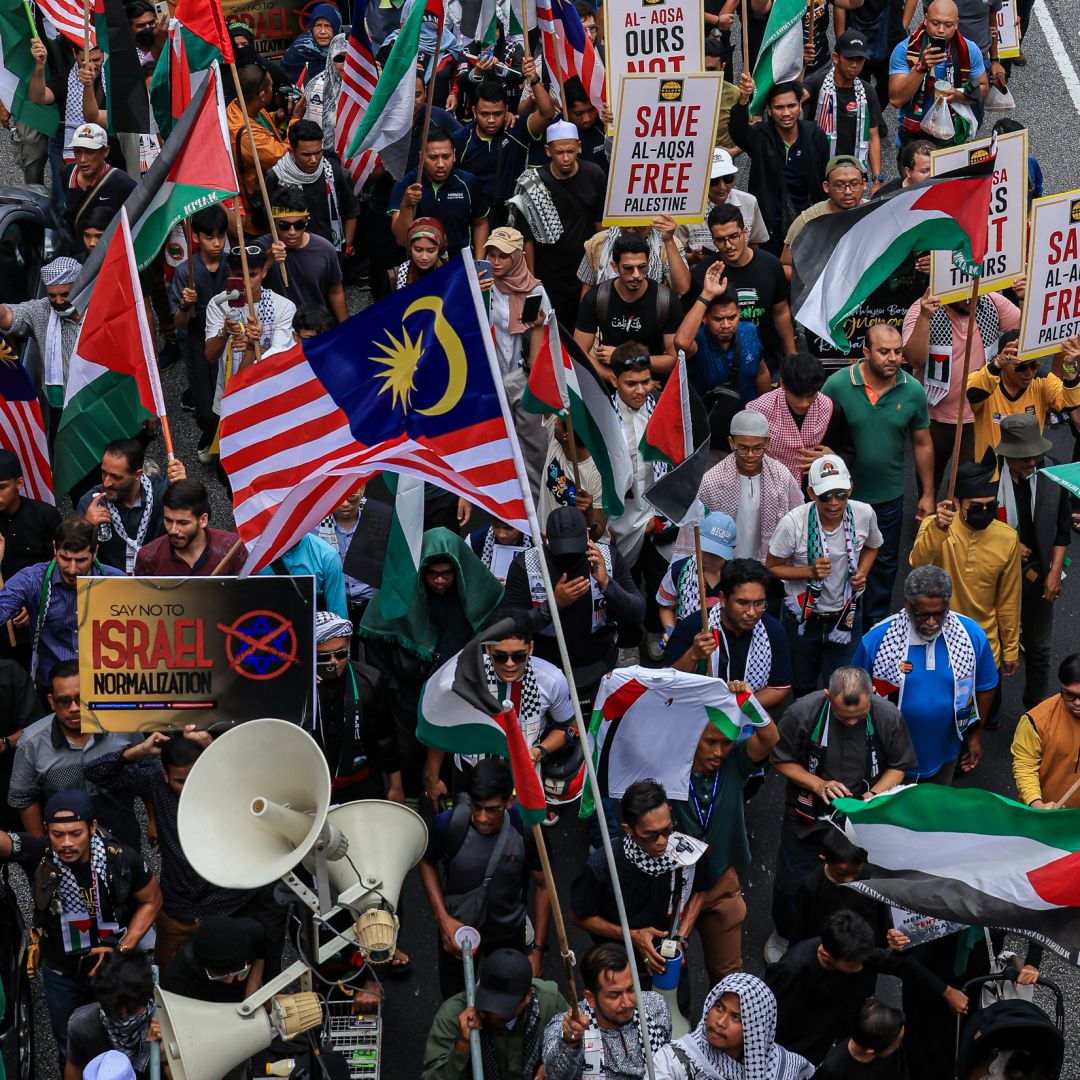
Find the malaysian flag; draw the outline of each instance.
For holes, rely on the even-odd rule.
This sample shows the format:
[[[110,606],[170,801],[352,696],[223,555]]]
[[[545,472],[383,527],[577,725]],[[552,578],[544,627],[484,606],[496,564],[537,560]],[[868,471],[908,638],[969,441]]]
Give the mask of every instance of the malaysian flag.
[[[81,49],[84,47],[85,33],[85,12],[81,0],[36,0],[36,4],[41,13],[61,33]],[[90,27],[90,39],[91,47],[96,46],[96,31],[91,18]]]
[[[353,21],[347,47],[341,85],[337,101],[335,136],[335,149],[347,172],[352,178],[355,192],[359,193],[378,160],[378,154],[373,151],[364,151],[353,157],[348,156],[347,152],[370,100],[378,79],[378,74],[370,42],[364,24],[366,0],[354,0]]]
[[[0,447],[13,451],[18,456],[23,468],[25,494],[30,498],[53,504],[52,474],[42,413],[33,384],[21,364],[7,356],[10,350],[5,341],[0,337]]]
[[[250,553],[243,574],[261,569],[295,544],[365,479],[383,469],[419,477],[462,497],[527,533],[531,530],[515,460],[513,437],[496,383],[493,345],[471,259],[456,258],[419,282],[394,293],[334,329],[300,343],[232,376],[221,404],[220,459],[232,485],[236,526]]]
[[[542,31],[544,58],[552,78],[552,86],[558,98],[557,72],[561,71],[563,82],[577,75],[593,106],[602,111],[606,101],[605,73],[604,68],[571,0],[536,0],[537,24]]]

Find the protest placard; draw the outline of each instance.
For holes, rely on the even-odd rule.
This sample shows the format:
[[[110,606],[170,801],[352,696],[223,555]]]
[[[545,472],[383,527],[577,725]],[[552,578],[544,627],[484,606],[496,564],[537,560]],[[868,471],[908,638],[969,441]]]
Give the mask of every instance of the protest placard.
[[[252,42],[259,54],[265,57],[280,57],[303,28],[301,21],[304,12],[312,6],[304,0],[222,0],[222,9],[227,22],[239,21],[247,23],[252,29]]]
[[[1003,289],[1011,285],[1014,278],[1024,272],[1024,266],[1028,185],[1028,142],[1026,130],[999,136],[990,203],[988,244],[979,288],[980,294]],[[971,295],[971,279],[966,270],[954,262],[954,252],[934,251],[931,258],[930,293],[945,304]],[[935,151],[931,154],[931,176],[938,176],[984,157],[989,151],[991,139],[983,139]]]
[[[1017,57],[1020,52],[1019,27],[1019,18],[1012,0],[1002,0],[1001,8],[995,13],[998,38],[998,53],[999,59],[1011,59]]]
[[[1025,359],[1056,353],[1063,340],[1080,334],[1080,189],[1035,200],[1032,211],[1030,268],[1022,316],[1018,354]]]
[[[80,684],[84,730],[149,731],[193,723],[202,727],[273,716],[299,723],[311,717],[314,698],[314,643],[315,593],[314,578],[266,576],[243,578],[107,577],[79,578],[77,595]]]
[[[703,6],[682,0],[606,0],[603,9],[605,32],[605,62],[609,80],[628,74],[697,72],[704,69],[704,45]],[[618,87],[609,85],[609,100],[616,99]]]
[[[680,223],[698,222],[704,218],[723,75],[719,73],[697,73],[681,76],[631,75],[622,77],[604,215],[604,225],[647,225],[658,214],[667,214]]]

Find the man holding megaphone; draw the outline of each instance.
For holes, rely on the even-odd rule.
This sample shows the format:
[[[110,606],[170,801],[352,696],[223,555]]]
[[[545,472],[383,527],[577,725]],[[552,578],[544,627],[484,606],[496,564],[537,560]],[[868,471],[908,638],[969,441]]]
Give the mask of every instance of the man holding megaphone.
[[[0,859],[19,862],[29,877],[35,905],[28,967],[32,973],[39,963],[62,1075],[66,1058],[68,1020],[75,1009],[94,1000],[89,981],[105,956],[113,951],[127,952],[135,948],[153,924],[163,901],[158,883],[138,852],[98,833],[92,799],[82,790],[64,790],[53,795],[45,805],[46,838],[21,832],[0,833]]]

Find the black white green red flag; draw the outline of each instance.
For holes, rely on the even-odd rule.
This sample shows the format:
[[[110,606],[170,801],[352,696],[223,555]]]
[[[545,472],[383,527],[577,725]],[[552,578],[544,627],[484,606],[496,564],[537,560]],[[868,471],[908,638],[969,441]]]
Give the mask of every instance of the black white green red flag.
[[[824,214],[807,223],[793,243],[792,315],[805,329],[845,351],[851,346],[842,328],[843,321],[886,280],[912,251],[949,250],[965,269],[982,263],[987,251],[989,205],[996,152],[958,169],[845,211]]]
[[[864,876],[852,887],[890,904],[921,914],[968,925],[1006,928],[1036,939],[1076,963],[1080,963],[1080,809],[1033,809],[1005,797],[977,788],[959,789],[938,785],[907,786],[868,801],[843,798],[832,805],[847,816],[847,832],[870,855]]]

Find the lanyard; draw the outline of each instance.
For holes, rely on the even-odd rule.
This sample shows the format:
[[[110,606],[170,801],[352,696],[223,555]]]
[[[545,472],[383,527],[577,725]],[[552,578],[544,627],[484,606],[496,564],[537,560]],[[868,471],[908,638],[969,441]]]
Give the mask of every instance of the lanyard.
[[[689,792],[695,815],[703,831],[707,833],[715,807],[715,803],[721,769],[717,769],[714,774],[712,789],[709,797],[707,813],[703,813],[701,806],[698,800],[692,777]]]

